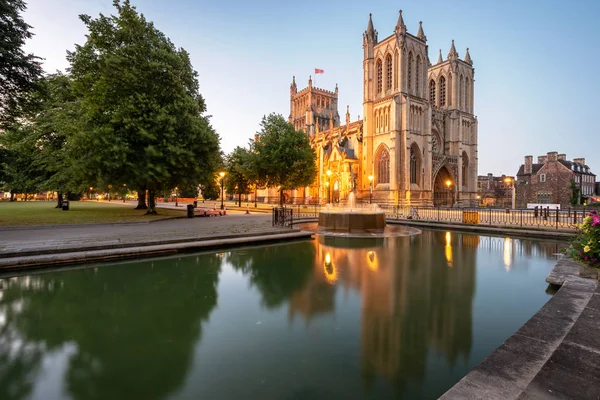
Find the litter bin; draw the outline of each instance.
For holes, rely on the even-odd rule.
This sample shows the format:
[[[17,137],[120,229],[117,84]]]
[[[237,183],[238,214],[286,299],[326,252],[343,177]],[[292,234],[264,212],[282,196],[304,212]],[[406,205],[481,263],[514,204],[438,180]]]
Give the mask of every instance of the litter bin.
[[[193,203],[193,207],[196,208],[197,208],[197,200],[194,200]]]
[[[69,201],[67,200],[63,200],[62,203],[62,210],[65,211],[69,210]]]
[[[190,204],[188,204],[187,207],[187,217],[189,218],[193,218],[194,216],[194,205]]]

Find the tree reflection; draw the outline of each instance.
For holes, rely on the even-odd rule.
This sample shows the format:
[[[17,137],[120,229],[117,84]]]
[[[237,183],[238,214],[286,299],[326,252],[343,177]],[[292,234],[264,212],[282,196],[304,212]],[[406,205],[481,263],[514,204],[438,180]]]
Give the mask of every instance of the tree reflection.
[[[228,253],[227,260],[236,270],[240,270],[249,277],[250,283],[258,288],[262,297],[262,304],[269,309],[278,307],[290,298],[292,294],[301,289],[307,284],[314,264],[315,247],[307,246],[305,241],[281,245],[267,246]]]
[[[0,311],[5,319],[2,329],[2,340],[0,350],[0,399],[17,399],[29,396],[42,356],[67,344],[75,344],[75,354],[69,359],[65,381],[66,390],[75,399],[107,399],[130,398],[156,399],[163,398],[172,393],[182,384],[190,366],[194,344],[201,339],[201,322],[206,320],[217,303],[217,286],[221,260],[218,255],[203,255],[195,258],[164,259],[148,263],[120,265],[14,278],[0,282],[5,286],[0,301]]]

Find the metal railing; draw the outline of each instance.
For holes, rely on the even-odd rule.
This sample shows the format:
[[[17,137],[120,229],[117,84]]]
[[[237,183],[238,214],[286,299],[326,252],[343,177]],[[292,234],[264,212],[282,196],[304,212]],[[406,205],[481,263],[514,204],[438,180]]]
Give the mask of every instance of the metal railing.
[[[404,207],[399,205],[379,204],[379,208],[385,213],[388,219],[408,219],[420,221],[465,224],[494,226],[499,227],[516,227],[523,228],[575,230],[578,226],[589,213],[589,209],[584,208],[558,210],[549,208],[525,209],[491,208],[477,208],[423,207],[414,206]],[[314,205],[292,205],[281,208],[273,208],[273,226],[291,226],[294,220],[309,218],[318,218],[320,211],[326,207],[315,203]]]

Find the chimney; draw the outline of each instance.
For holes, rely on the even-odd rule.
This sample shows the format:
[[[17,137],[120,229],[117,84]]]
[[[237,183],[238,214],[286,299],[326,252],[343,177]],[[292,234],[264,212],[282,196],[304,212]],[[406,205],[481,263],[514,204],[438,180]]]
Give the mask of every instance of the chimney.
[[[541,164],[545,164],[546,162],[547,156],[538,156],[538,162],[536,163]]]
[[[556,162],[558,157],[558,153],[554,151],[555,152],[548,152],[547,155],[547,161],[550,162]]]
[[[531,174],[532,172],[532,166],[533,156],[529,155],[528,155],[526,156],[525,157],[524,170],[524,174]]]
[[[491,180],[493,176],[493,174],[491,173],[488,173],[487,175],[489,180],[490,179]]]
[[[574,157],[573,162],[578,164],[585,165],[585,158],[575,158]]]
[[[566,154],[558,154],[558,160],[566,161]]]

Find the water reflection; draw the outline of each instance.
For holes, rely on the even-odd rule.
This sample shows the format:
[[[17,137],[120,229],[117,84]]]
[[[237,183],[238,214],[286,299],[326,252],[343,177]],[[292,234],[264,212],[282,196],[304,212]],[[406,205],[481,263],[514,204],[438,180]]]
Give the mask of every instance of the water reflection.
[[[202,258],[202,268],[180,267],[178,259],[154,261],[151,268],[140,264],[71,271],[67,273],[34,275],[1,280],[0,316],[0,398],[9,400],[29,398],[42,367],[43,356],[70,347],[63,383],[53,382],[59,391],[58,396],[82,399],[150,398],[154,399],[165,398],[182,384],[191,364],[193,346],[202,336],[202,321],[206,320],[217,303],[217,285],[221,259],[215,255]],[[48,393],[41,398],[52,397]]]
[[[527,274],[538,258],[548,260],[561,248],[559,243],[451,233],[444,231],[424,231],[418,236],[356,240],[319,236],[317,240],[142,262],[0,280],[0,399],[51,398],[106,399],[133,398],[284,398],[303,392],[307,398],[359,398],[366,397],[436,398],[519,327],[543,304],[546,294],[531,282],[543,281],[543,275]],[[59,353],[64,358],[64,372],[56,372],[55,397],[40,391],[40,382],[47,378],[48,359]],[[506,297],[506,287],[522,287]],[[518,272],[516,285],[509,279]]]

